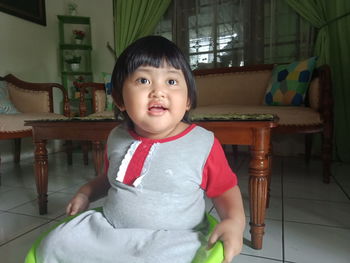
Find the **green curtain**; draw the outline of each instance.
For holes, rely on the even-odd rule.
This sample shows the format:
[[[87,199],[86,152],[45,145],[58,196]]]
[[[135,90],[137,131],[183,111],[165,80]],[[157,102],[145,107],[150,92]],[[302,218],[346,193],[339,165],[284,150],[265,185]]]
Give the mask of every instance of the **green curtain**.
[[[328,26],[325,26],[328,20],[327,13],[326,8],[327,10],[326,4],[327,0],[286,0],[289,5],[298,13],[308,21],[315,27],[318,29],[318,32],[315,44],[315,52],[318,56],[318,65],[326,64],[329,60],[329,33]]]
[[[350,0],[337,0],[333,1],[323,0],[286,0],[288,4],[292,7],[302,16],[318,29],[318,33],[315,45],[315,55],[319,56],[318,66],[325,63],[330,65],[332,72],[332,77],[334,101],[334,114],[335,128],[334,132],[335,138],[335,150],[336,156],[340,161],[350,162],[350,76],[349,72],[350,60]]]
[[[153,31],[170,4],[171,0],[114,0],[115,32],[115,45],[116,55],[119,56],[124,49],[130,44],[139,38],[153,33]]]

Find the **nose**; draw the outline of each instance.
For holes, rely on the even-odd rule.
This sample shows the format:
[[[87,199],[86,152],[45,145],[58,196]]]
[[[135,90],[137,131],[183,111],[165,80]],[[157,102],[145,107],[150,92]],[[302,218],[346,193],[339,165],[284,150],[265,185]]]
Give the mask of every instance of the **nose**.
[[[164,87],[165,86],[159,83],[153,83],[152,88],[150,93],[150,97],[153,98],[162,98],[166,96],[166,92]]]

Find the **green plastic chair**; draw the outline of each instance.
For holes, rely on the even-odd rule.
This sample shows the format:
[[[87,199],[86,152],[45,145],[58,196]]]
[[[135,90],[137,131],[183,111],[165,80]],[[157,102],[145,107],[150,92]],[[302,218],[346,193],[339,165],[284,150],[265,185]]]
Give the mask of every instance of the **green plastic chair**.
[[[222,241],[218,241],[210,250],[201,251],[204,253],[198,253],[199,256],[196,256],[192,263],[221,263],[224,258]],[[30,249],[25,259],[25,263],[36,263],[36,250],[40,243],[48,234],[51,231],[61,224],[71,220],[78,215],[69,216],[47,231],[40,236],[34,243]],[[209,224],[209,235],[210,235],[218,222],[214,217],[207,213],[207,217]],[[93,209],[97,211],[102,211],[101,207]],[[203,257],[204,254],[204,259]]]

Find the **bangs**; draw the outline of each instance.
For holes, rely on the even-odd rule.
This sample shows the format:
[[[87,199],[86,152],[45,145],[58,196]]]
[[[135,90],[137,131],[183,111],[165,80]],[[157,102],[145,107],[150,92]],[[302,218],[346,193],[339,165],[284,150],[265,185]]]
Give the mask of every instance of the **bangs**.
[[[179,70],[184,70],[184,66],[179,57],[174,54],[170,52],[172,50],[167,50],[163,53],[162,50],[140,50],[137,52],[132,54],[132,55],[128,61],[129,62],[126,68],[126,75],[132,74],[135,70],[141,66],[149,66],[159,68],[167,65]]]

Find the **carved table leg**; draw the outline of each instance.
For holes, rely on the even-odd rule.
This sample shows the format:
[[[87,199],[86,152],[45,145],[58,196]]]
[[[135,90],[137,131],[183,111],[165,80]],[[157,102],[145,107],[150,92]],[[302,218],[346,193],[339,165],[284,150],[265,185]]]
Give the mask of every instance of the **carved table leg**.
[[[268,183],[269,164],[268,153],[269,149],[270,131],[269,129],[254,129],[254,140],[253,144],[250,149],[251,153],[251,158],[249,170],[250,177],[249,182],[250,208],[250,230],[251,234],[252,246],[255,249],[262,249],[262,244],[263,238],[265,225],[264,223],[266,207]]]
[[[272,144],[271,141],[269,145],[268,158],[268,172],[267,176],[268,180],[267,182],[268,184],[267,195],[266,208],[269,208],[270,199],[270,195],[271,187],[270,188],[271,183],[272,169],[272,154],[273,156],[272,149]]]
[[[94,141],[92,142],[93,152],[93,157],[95,169],[95,172],[97,176],[101,175],[103,171],[103,146],[102,142],[98,141]]]
[[[46,140],[39,140],[35,141],[35,174],[36,184],[38,196],[39,211],[40,215],[47,214],[47,201],[48,179],[48,158],[46,146]]]

